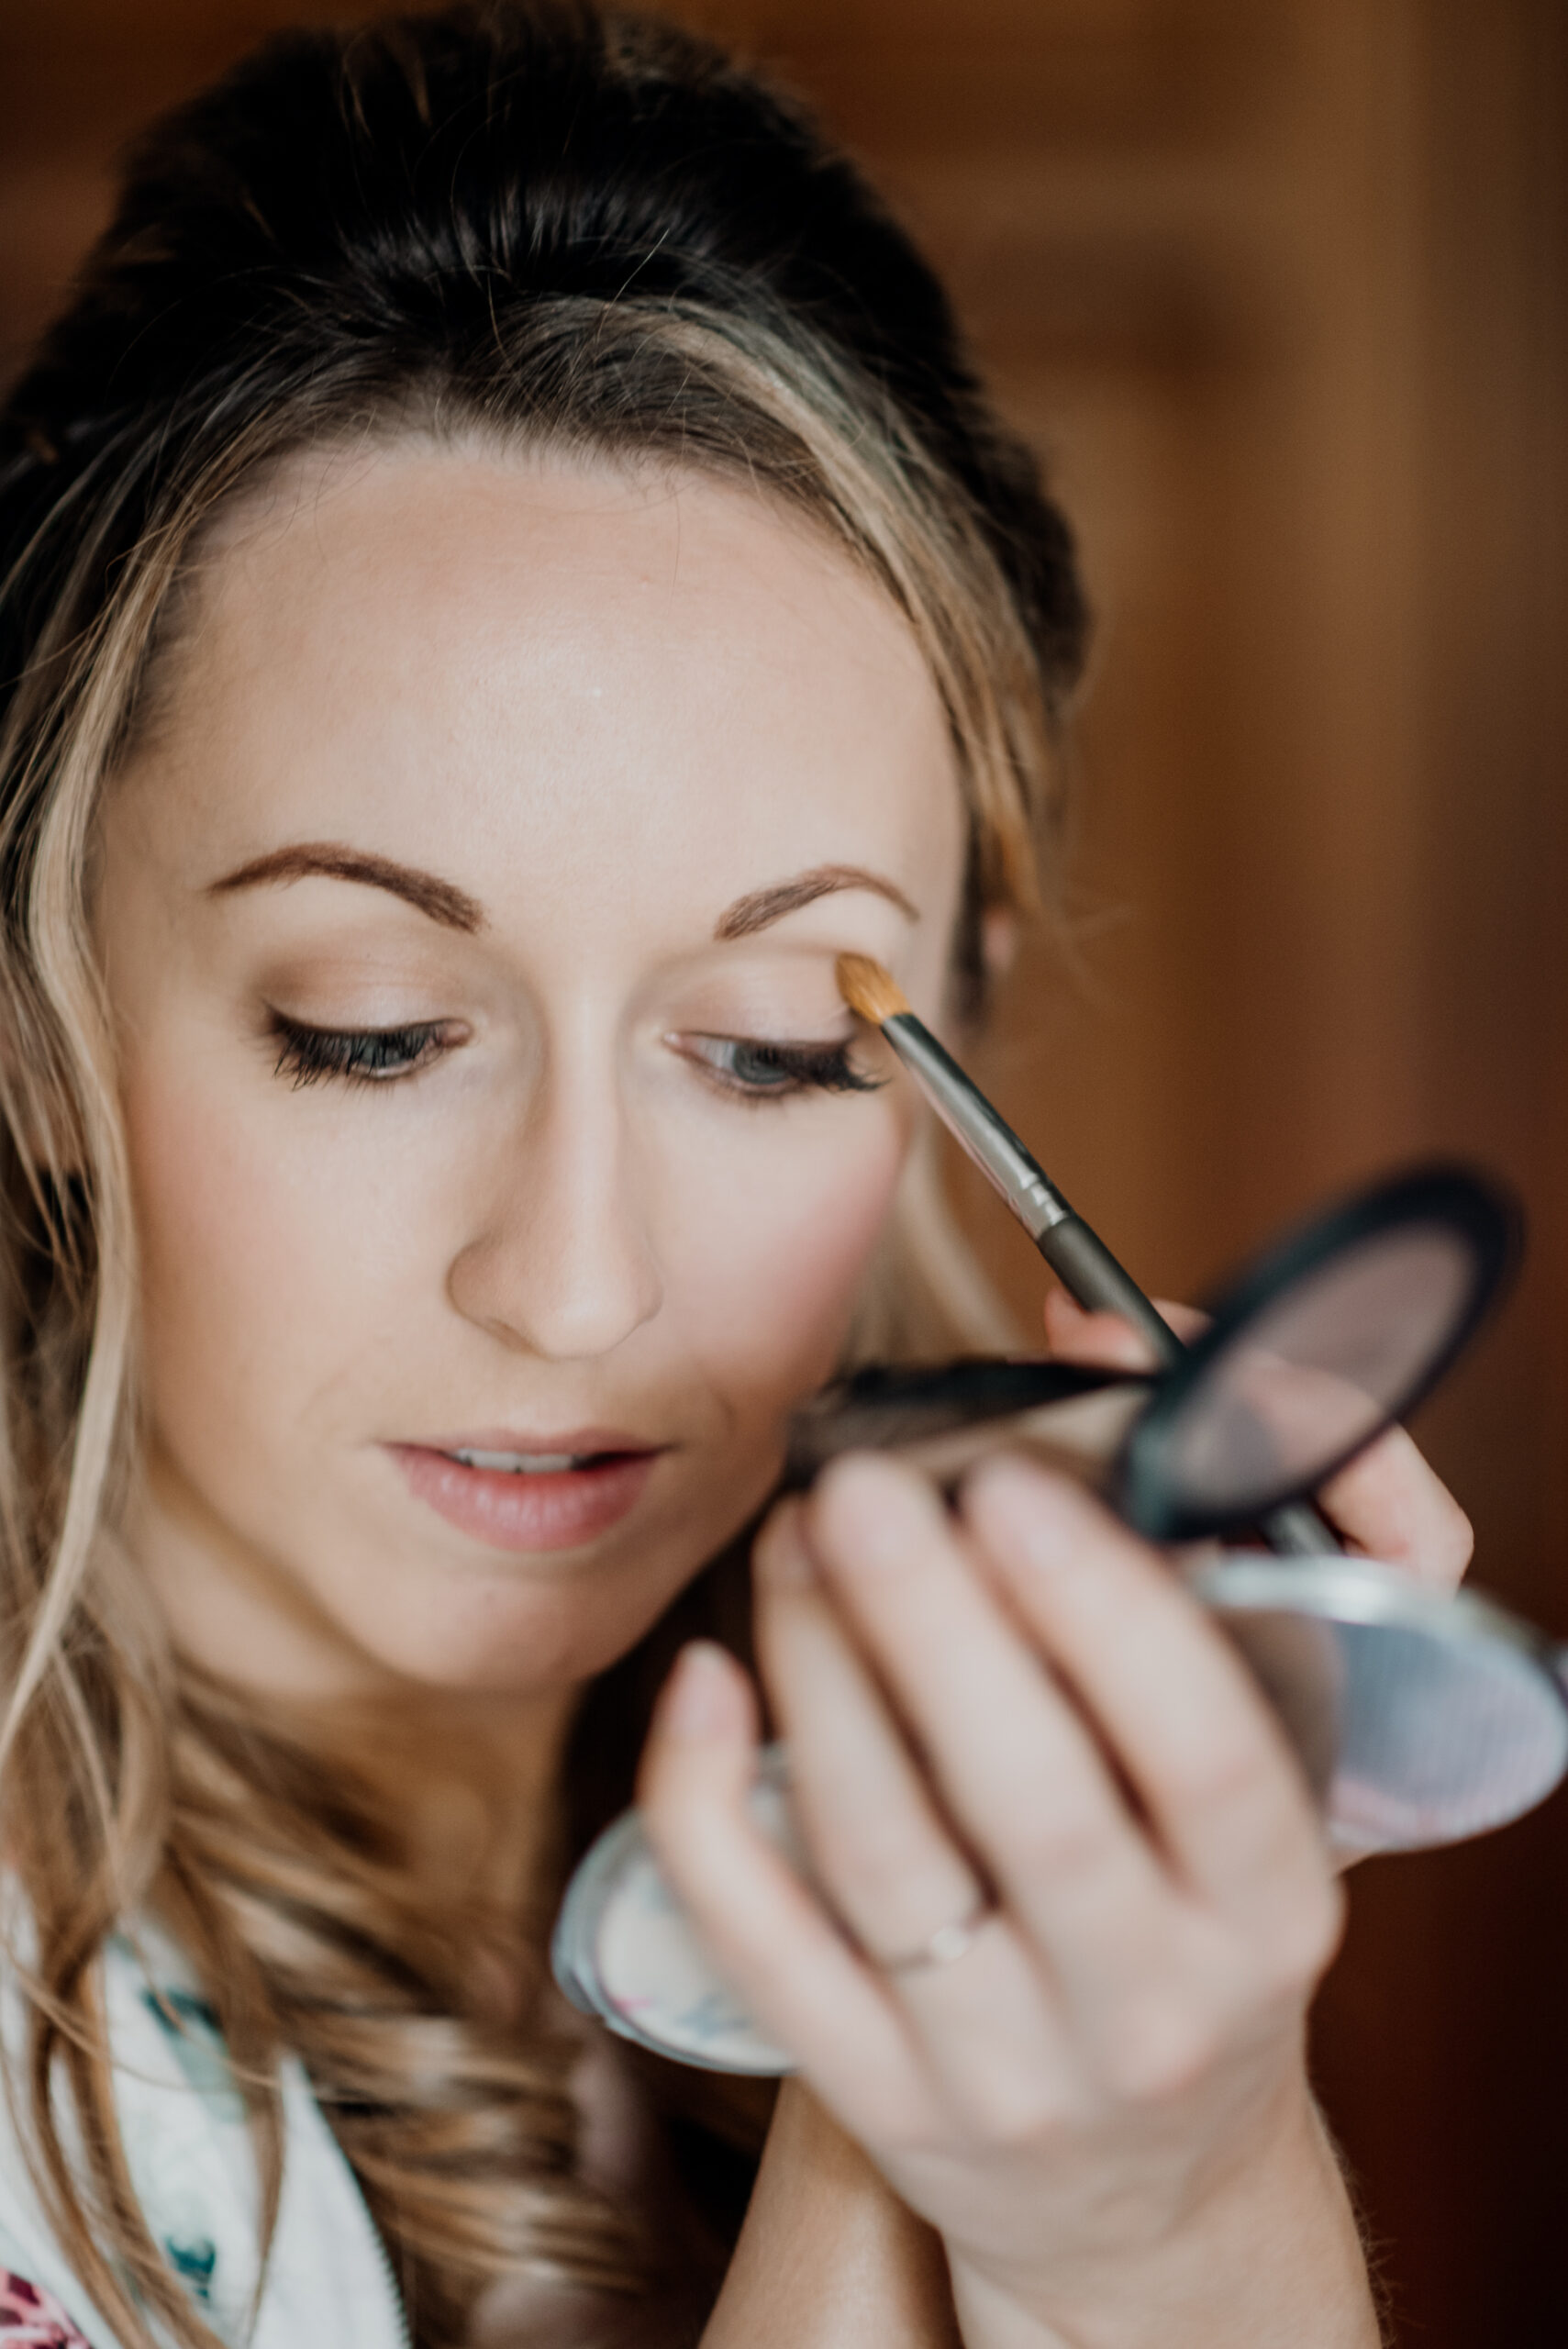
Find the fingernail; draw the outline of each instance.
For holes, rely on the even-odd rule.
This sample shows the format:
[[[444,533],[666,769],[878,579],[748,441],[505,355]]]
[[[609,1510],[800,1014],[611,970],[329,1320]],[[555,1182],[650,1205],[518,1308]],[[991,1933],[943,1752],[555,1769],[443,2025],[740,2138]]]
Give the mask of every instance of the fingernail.
[[[817,1578],[812,1556],[804,1536],[798,1501],[782,1505],[764,1529],[755,1547],[753,1562],[757,1577],[768,1589],[784,1592],[812,1587]]]
[[[691,1742],[708,1742],[725,1735],[731,1724],[734,1709],[730,1660],[715,1642],[700,1641],[689,1643],[681,1653],[666,1690],[662,1712],[664,1730],[674,1738]]]

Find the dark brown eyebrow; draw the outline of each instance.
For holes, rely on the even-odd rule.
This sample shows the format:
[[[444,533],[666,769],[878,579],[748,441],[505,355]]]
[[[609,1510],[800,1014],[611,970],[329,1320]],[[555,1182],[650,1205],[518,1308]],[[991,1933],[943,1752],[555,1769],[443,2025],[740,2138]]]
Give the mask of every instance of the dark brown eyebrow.
[[[870,870],[851,865],[824,864],[785,881],[742,896],[721,916],[714,933],[717,941],[726,942],[756,933],[785,916],[826,896],[848,889],[868,889],[895,905],[911,921],[919,918],[917,907],[895,884]]]
[[[221,894],[271,883],[286,883],[315,874],[374,886],[398,896],[438,923],[469,934],[484,927],[484,911],[478,902],[455,885],[424,871],[339,842],[296,843],[256,858],[212,885],[208,894]]]

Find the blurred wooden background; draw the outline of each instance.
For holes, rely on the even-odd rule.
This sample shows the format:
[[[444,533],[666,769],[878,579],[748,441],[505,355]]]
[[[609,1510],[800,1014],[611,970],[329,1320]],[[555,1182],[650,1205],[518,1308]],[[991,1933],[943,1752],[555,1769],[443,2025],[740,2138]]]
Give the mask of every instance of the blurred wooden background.
[[[1422,1430],[1479,1527],[1481,1579],[1568,1634],[1568,1207],[1564,436],[1568,409],[1568,12],[1551,0],[684,0],[679,12],[780,66],[867,161],[942,263],[1009,410],[1044,447],[1081,532],[1101,624],[1083,732],[1082,985],[1037,958],[1023,969],[992,1069],[1002,1099],[1066,1186],[1151,1286],[1188,1295],[1285,1217],[1369,1169],[1439,1146],[1508,1174],[1529,1204],[1533,1247],[1523,1289]],[[1568,1809],[1562,1801],[1476,1847],[1364,1868],[1318,2030],[1318,2076],[1385,2253],[1401,2341],[1428,2349],[1530,2349],[1568,2339]],[[14,364],[103,213],[113,152],[133,125],[279,22],[359,11],[278,0],[11,0],[0,13],[0,368]],[[983,1202],[975,1229],[1020,1299],[1039,1287],[1036,1260]]]

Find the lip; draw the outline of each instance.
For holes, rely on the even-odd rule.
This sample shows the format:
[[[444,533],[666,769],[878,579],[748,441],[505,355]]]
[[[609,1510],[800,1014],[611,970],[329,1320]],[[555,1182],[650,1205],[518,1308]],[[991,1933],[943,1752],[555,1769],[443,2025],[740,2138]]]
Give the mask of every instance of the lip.
[[[450,1453],[460,1451],[506,1453],[528,1455],[608,1453],[653,1454],[668,1448],[626,1430],[601,1426],[588,1426],[563,1432],[541,1431],[536,1429],[490,1427],[421,1439],[414,1448]]]
[[[495,1549],[518,1553],[562,1551],[580,1546],[608,1531],[635,1508],[667,1446],[652,1446],[623,1431],[588,1427],[560,1434],[487,1428],[427,1442],[388,1445],[413,1494],[455,1528]],[[451,1455],[460,1451],[546,1456],[552,1454],[603,1455],[589,1466],[527,1475],[467,1465]]]

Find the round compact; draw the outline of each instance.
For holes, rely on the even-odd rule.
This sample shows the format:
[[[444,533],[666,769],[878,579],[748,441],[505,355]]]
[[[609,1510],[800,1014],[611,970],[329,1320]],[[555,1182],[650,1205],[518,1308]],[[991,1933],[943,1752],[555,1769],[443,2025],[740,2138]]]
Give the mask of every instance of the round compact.
[[[1448,1594],[1422,1587],[1409,1573],[1362,1557],[1290,1559],[1229,1552],[1190,1568],[1187,1585],[1235,1642],[1270,1699],[1319,1799],[1330,1842],[1346,1857],[1428,1849],[1469,1839],[1507,1824],[1542,1801],[1568,1773],[1568,1700],[1562,1654],[1529,1626],[1475,1593]]]
[[[794,1425],[786,1482],[804,1486],[841,1451],[871,1445],[896,1452],[950,1490],[982,1453],[1000,1444],[1031,1453],[1097,1486],[1129,1523],[1152,1541],[1181,1545],[1172,1563],[1240,1652],[1292,1744],[1332,1842],[1345,1856],[1428,1848],[1486,1832],[1530,1809],[1568,1774],[1568,1653],[1477,1594],[1432,1592],[1391,1566],[1334,1551],[1284,1556],[1252,1550],[1253,1530],[1318,1487],[1430,1388],[1502,1288],[1518,1252],[1518,1218],[1507,1199],[1464,1170],[1439,1164],[1396,1177],[1334,1208],[1258,1260],[1217,1304],[1206,1331],[1157,1373],[1140,1378],[1054,1364],[974,1361],[863,1370],[808,1405]],[[553,1944],[557,1977],[575,2003],[628,2039],[695,2065],[763,2076],[791,2069],[789,2055],[761,2033],[712,1963],[660,1872],[635,1811],[599,1838],[571,1884]],[[804,1876],[781,1749],[768,1750],[751,1798],[759,1824]]]
[[[598,1838],[572,1880],[553,1936],[552,1962],[556,1978],[573,2004],[624,2038],[687,2065],[733,2074],[778,2076],[793,2069],[792,2059],[757,2028],[717,1971],[684,1910],[662,1876],[636,1809],[620,1817]],[[786,1758],[781,1746],[765,1748],[751,1800],[751,1816],[775,1846],[798,1867],[804,1865],[788,1803]]]

